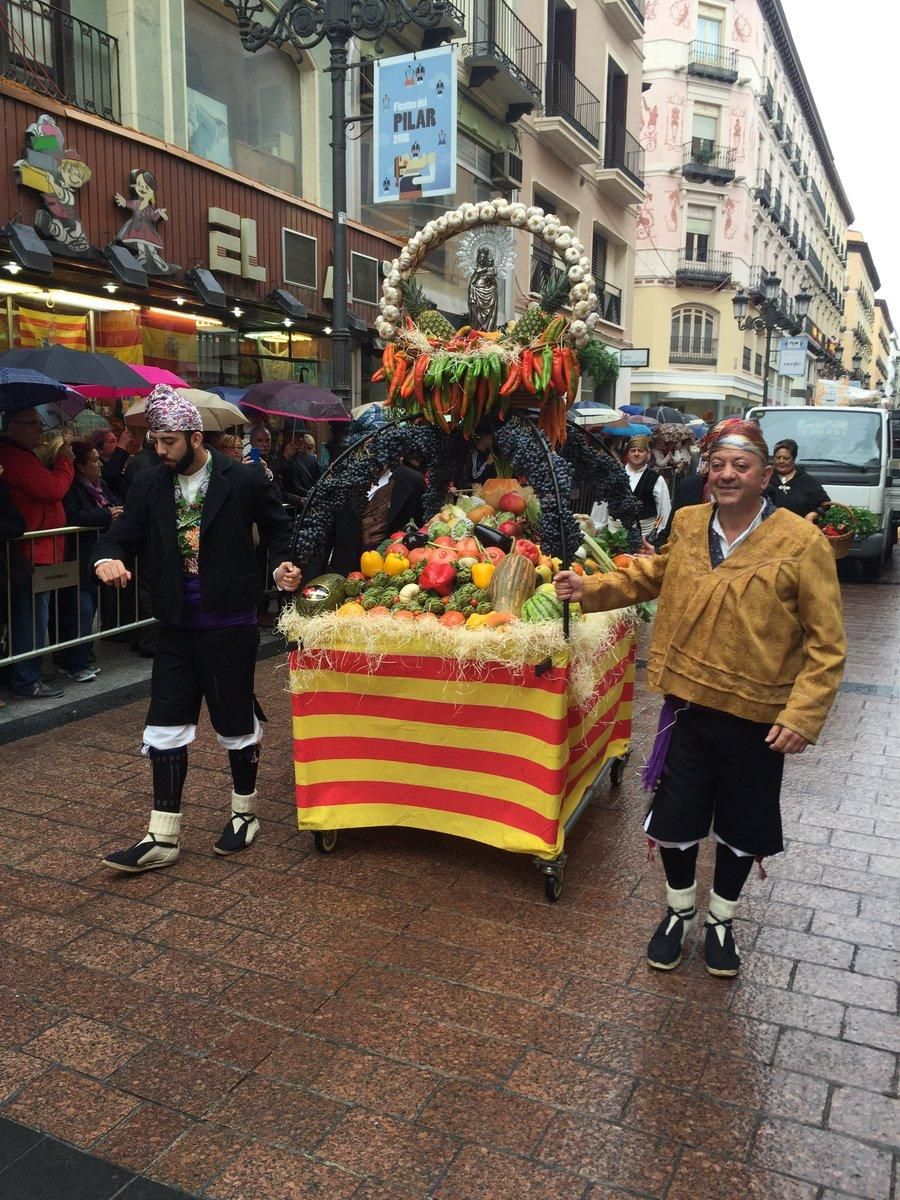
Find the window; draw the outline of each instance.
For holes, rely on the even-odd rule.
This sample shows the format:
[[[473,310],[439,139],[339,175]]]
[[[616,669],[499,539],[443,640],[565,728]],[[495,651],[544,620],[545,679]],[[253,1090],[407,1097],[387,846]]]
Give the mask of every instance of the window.
[[[305,288],[316,290],[318,286],[317,273],[317,243],[316,239],[289,229],[282,229],[283,275],[284,281]]]
[[[285,52],[272,48],[251,54],[243,49],[234,24],[198,0],[186,0],[184,15],[187,97],[188,149],[193,153],[263,183],[297,195],[301,194],[300,115],[300,72]]]
[[[712,236],[712,218],[693,213],[689,207],[686,223],[685,244],[685,258],[691,262],[704,263],[709,261],[710,244]]]
[[[754,372],[757,376],[761,376],[763,372],[763,355],[756,352],[754,362]]]
[[[752,365],[752,351],[750,347],[746,346],[743,349],[742,369],[746,371],[750,372]]]
[[[723,14],[722,10],[702,3],[698,9],[697,32],[697,40],[704,42],[711,46],[719,46],[722,41],[722,34]]]
[[[697,357],[714,357],[717,348],[716,341],[716,315],[713,311],[696,306],[682,306],[672,312],[670,354]]]
[[[718,109],[709,105],[695,104],[692,119],[692,140],[691,147],[693,161],[701,163],[710,163],[714,156],[718,130]]]
[[[379,297],[379,263],[377,259],[354,252],[351,255],[351,299],[368,304],[377,304]]]

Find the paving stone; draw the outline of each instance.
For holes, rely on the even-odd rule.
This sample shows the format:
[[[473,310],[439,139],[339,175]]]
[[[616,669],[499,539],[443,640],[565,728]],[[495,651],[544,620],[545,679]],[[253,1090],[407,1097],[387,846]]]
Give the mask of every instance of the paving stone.
[[[896,1149],[900,1143],[900,1099],[888,1094],[856,1088],[838,1087],[833,1094],[828,1123],[829,1127],[861,1139],[881,1142],[889,1148]]]
[[[754,1163],[775,1170],[788,1168],[792,1175],[811,1182],[844,1190],[868,1200],[882,1200],[889,1195],[891,1184],[891,1156],[886,1151],[872,1147],[852,1138],[829,1131],[823,1131],[780,1120],[766,1120],[759,1128],[752,1157]]]
[[[880,1089],[890,1086],[894,1070],[894,1056],[880,1050],[854,1045],[848,1042],[788,1028],[781,1036],[776,1056],[776,1064],[786,1069],[792,1069],[833,1081]]]

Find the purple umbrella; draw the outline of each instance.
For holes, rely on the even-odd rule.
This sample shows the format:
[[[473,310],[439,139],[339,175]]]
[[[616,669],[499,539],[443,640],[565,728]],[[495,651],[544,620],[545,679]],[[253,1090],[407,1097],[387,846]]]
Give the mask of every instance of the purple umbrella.
[[[348,410],[337,396],[323,389],[291,381],[273,381],[256,385],[248,391],[240,401],[241,408],[293,420],[338,422],[351,420]]]

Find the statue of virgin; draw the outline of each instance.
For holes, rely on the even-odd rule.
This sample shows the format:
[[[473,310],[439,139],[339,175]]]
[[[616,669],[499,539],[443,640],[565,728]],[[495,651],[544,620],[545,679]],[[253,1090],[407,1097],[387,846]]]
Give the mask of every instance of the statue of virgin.
[[[477,252],[475,268],[469,283],[468,296],[469,321],[473,329],[489,331],[496,327],[498,307],[498,281],[494,259],[490,249],[486,246],[481,246]]]

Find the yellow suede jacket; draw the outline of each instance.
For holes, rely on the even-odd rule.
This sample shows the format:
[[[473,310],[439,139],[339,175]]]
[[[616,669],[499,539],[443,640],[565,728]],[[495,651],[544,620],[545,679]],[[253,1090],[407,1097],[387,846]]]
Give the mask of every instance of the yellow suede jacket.
[[[649,651],[648,682],[651,689],[749,720],[783,725],[815,743],[840,685],[846,654],[846,643],[835,563],[827,540],[814,526],[784,509],[776,510],[714,570],[711,566],[708,537],[713,505],[705,504],[683,508],[675,514],[669,543],[658,556],[639,557],[623,571],[584,578],[582,605],[585,611],[603,611],[660,597]]]

